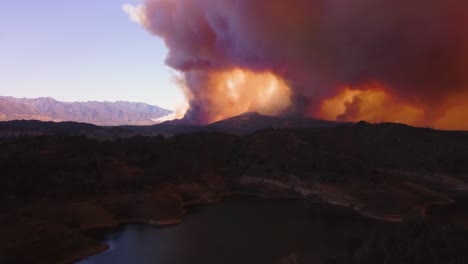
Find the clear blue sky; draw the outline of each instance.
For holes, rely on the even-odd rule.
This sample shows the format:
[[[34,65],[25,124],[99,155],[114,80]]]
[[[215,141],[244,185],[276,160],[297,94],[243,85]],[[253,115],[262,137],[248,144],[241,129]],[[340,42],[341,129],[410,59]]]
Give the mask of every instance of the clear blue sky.
[[[151,35],[138,25],[130,21],[127,14],[122,11],[122,5],[126,3],[134,5],[139,4],[137,0],[2,0],[0,11],[0,95],[30,98],[48,96],[61,100],[70,101],[105,100],[112,101],[121,100],[145,102],[173,109],[184,100],[182,94],[172,81],[173,72],[163,64],[167,51],[161,40]]]

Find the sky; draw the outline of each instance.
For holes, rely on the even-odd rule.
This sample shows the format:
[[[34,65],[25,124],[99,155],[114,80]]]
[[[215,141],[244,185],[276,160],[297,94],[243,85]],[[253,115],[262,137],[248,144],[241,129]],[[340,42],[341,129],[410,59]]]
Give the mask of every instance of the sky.
[[[173,110],[185,101],[183,95],[173,80],[177,73],[164,64],[167,51],[162,40],[151,35],[139,25],[130,21],[129,16],[122,9],[124,4],[138,5],[141,1],[135,0],[1,0],[0,17],[0,95],[29,98],[50,97],[64,101],[86,101],[90,100],[109,101],[121,100],[150,103]]]

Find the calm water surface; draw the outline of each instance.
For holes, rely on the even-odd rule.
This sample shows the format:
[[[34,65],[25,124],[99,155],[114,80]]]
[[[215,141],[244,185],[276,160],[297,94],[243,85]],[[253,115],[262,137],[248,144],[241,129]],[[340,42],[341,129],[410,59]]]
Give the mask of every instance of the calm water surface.
[[[374,228],[378,228],[382,223],[367,219],[345,208],[319,205],[303,201],[249,199],[243,198],[228,200],[216,205],[201,206],[190,210],[183,224],[161,228],[144,225],[127,225],[107,235],[103,241],[112,246],[110,250],[78,262],[80,264],[128,264],[132,263],[145,264],[205,264],[214,263],[218,264],[259,263],[277,263],[283,258],[297,254],[307,256],[312,262],[321,256],[345,254],[346,245],[350,240],[361,237]]]

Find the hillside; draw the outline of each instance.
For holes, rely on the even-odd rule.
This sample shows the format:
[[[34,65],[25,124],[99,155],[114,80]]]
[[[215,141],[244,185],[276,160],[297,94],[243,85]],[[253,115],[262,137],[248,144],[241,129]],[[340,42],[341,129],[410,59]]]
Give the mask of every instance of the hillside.
[[[148,126],[120,126],[106,127],[74,122],[45,122],[30,120],[19,120],[0,122],[0,142],[20,137],[36,136],[41,135],[58,136],[85,136],[92,138],[112,140],[118,138],[126,138],[134,136],[155,136],[159,135],[168,136],[198,132],[219,132],[237,135],[248,135],[262,130],[271,129],[302,129],[307,128],[320,130],[330,128],[352,126],[354,123],[344,123],[321,120],[299,116],[290,116],[278,117],[261,115],[256,113],[247,113],[207,125],[203,126],[192,125],[183,119],[167,121],[159,124]]]
[[[84,124],[66,123],[54,124],[67,127],[59,134],[8,140],[0,145],[0,165],[3,169],[0,190],[0,220],[3,237],[0,247],[7,250],[0,253],[0,262],[11,263],[71,263],[77,257],[101,251],[106,247],[86,235],[86,230],[101,227],[113,227],[127,223],[173,224],[183,221],[186,205],[219,202],[233,194],[250,195],[267,198],[295,198],[310,202],[345,206],[373,219],[402,223],[407,219],[423,219],[431,205],[446,205],[465,197],[468,192],[468,133],[439,131],[396,124],[370,124],[361,122],[353,125],[313,128],[266,129],[246,135],[236,135],[217,132],[201,131],[164,137],[134,137],[103,141],[85,137],[76,137],[70,131],[93,131],[101,128]],[[394,255],[397,250],[392,247],[373,248],[375,238],[393,246],[409,239],[397,236],[394,242],[385,240],[389,235],[377,233],[377,238],[369,237],[359,249],[359,258],[373,259],[373,252],[379,252],[377,257]],[[457,252],[465,252],[463,245],[442,227],[428,228],[420,237],[431,235],[445,245],[460,245]],[[51,127],[51,123],[20,122],[24,133],[31,129],[38,130],[43,125]],[[418,248],[433,245],[417,237],[409,246]],[[351,263],[377,263],[365,260]],[[173,125],[170,129],[177,131],[180,127]],[[445,224],[451,217],[440,219]],[[424,262],[397,262],[402,263],[428,263]],[[461,227],[468,227],[465,221]]]
[[[280,117],[263,115],[253,112],[248,112],[243,114],[213,123],[207,126],[208,131],[214,131],[242,135],[249,134],[258,131],[268,129],[283,129],[306,128],[330,128],[335,127],[338,125],[349,125],[352,123],[340,123],[338,122],[321,120],[302,116],[278,116]]]

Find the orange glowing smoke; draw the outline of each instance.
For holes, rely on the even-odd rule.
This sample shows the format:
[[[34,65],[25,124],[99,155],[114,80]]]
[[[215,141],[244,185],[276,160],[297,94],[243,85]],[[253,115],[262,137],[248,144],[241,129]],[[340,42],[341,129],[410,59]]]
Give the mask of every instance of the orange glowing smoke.
[[[181,73],[190,100],[189,108],[183,119],[195,124],[205,124],[249,111],[257,111],[264,114],[279,114],[284,110],[310,116],[345,121],[396,122],[447,129],[468,129],[467,106],[468,96],[468,0],[355,0],[351,1],[291,0],[145,0],[140,7],[125,7],[132,19],[163,40],[168,49],[166,64]],[[370,81],[378,84],[361,85]]]
[[[196,94],[194,90],[186,89],[189,99],[195,98],[204,105],[204,109],[210,110],[204,113],[204,123],[210,123],[251,111],[267,115],[277,115],[285,111],[291,104],[291,90],[282,79],[269,72],[264,72],[258,73],[237,68],[232,70],[210,72],[202,82],[203,88],[200,93]]]
[[[439,129],[454,130],[468,130],[468,93],[444,99],[438,106],[434,106],[411,102],[400,99],[392,95],[382,86],[378,84],[373,84],[360,87],[345,87],[334,97],[322,101],[319,117],[330,120],[347,121],[355,122],[362,120],[374,123],[387,122],[392,122],[403,123],[416,126],[425,126]],[[434,117],[434,112],[440,113]]]
[[[468,92],[463,92],[463,93],[456,95],[451,96],[446,99],[441,107],[439,107],[443,109],[443,112],[439,118],[432,123],[432,126],[436,128],[452,130],[468,130]]]

